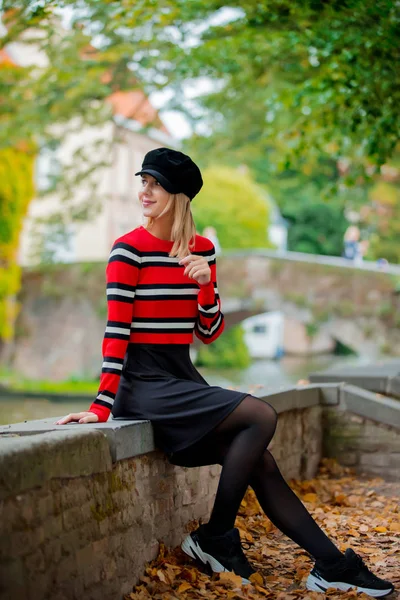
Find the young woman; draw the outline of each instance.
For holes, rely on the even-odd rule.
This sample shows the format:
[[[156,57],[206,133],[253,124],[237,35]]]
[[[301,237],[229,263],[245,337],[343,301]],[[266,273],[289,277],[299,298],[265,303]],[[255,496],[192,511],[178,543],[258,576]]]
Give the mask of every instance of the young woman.
[[[189,467],[221,463],[222,470],[213,510],[209,522],[201,526],[184,540],[182,548],[190,556],[210,565],[215,572],[233,571],[247,582],[254,571],[242,551],[238,530],[234,526],[235,518],[247,487],[251,484],[265,513],[276,526],[315,558],[316,563],[307,580],[308,589],[322,591],[330,587],[346,590],[352,586],[377,598],[393,592],[393,585],[373,575],[354,551],[347,548],[344,556],[319,527],[283,478],[268,447],[276,429],[277,415],[272,405],[251,395],[208,385],[192,364],[189,355],[189,346],[194,334],[208,345],[222,333],[224,326],[216,280],[215,250],[211,241],[196,234],[189,203],[203,187],[201,173],[193,161],[182,153],[163,147],[147,153],[140,172],[142,185],[139,197],[147,224],[124,235],[114,243],[107,268],[108,318],[103,345],[103,362],[99,393],[88,411],[69,415],[59,420],[58,424],[106,421],[110,415],[152,420],[157,446],[165,451],[173,464]]]

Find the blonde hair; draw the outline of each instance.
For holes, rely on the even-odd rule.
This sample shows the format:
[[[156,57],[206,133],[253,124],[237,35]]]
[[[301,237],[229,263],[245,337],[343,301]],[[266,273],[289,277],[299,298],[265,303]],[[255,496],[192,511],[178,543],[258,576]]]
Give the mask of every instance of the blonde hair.
[[[189,197],[182,193],[170,194],[167,205],[157,218],[159,218],[171,210],[173,211],[174,215],[171,233],[171,237],[174,243],[169,255],[181,259],[187,256],[193,250],[195,241],[196,231],[195,224],[192,216]],[[147,229],[151,229],[157,219],[149,218],[147,222]]]

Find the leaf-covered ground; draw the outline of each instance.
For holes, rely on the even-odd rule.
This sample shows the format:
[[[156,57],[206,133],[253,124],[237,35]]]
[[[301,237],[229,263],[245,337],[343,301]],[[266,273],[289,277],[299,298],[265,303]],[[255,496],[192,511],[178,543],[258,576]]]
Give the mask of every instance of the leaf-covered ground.
[[[262,512],[251,489],[242,503],[236,525],[239,529],[246,553],[258,572],[252,576],[252,584],[241,586],[239,577],[229,573],[210,576],[204,570],[200,570],[178,547],[169,552],[161,543],[159,555],[146,569],[139,583],[125,599],[130,600],[147,600],[151,598],[158,600],[218,599],[222,600],[259,599],[295,600],[299,599],[318,600],[327,597],[331,599],[370,598],[354,591],[338,593],[335,589],[324,594],[306,591],[305,581],[313,563],[309,555],[273,526]],[[381,479],[364,479],[354,477],[349,469],[341,467],[331,460],[324,460],[317,479],[305,481],[290,481],[292,487],[324,530],[337,544],[341,550],[351,547],[360,554],[376,574],[392,581],[397,589],[388,599],[400,600],[400,483],[385,482]],[[195,529],[199,523],[191,522],[187,530]]]

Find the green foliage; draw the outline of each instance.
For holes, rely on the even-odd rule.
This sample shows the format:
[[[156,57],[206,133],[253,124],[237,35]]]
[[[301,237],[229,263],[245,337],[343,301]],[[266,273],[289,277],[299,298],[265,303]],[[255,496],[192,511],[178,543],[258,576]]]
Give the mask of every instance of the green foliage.
[[[64,381],[31,380],[21,377],[21,375],[15,372],[3,369],[0,374],[0,384],[14,391],[22,391],[40,393],[55,393],[69,395],[77,395],[81,394],[96,395],[98,388],[98,380],[82,379],[72,377]]]
[[[366,232],[365,236],[369,241],[369,245],[367,258],[374,260],[380,258],[384,258],[392,263],[400,263],[400,247],[399,243],[400,235],[400,186],[383,181],[378,179],[369,191],[369,198],[370,202],[364,208],[365,217],[362,225]]]
[[[245,368],[249,366],[251,362],[249,352],[244,340],[244,332],[241,326],[235,326],[223,333],[216,341],[209,345],[202,345],[199,350],[196,361],[196,365],[201,367],[220,368]]]
[[[205,169],[203,173],[204,185],[197,200],[193,204],[192,209],[197,229],[201,234],[206,226],[212,226],[216,229],[222,249],[255,248],[267,247],[269,245],[267,233],[269,218],[269,210],[266,198],[264,197],[260,187],[256,185],[249,175],[240,173],[236,170],[228,167],[219,166]]]
[[[311,341],[318,333],[320,328],[318,323],[316,322],[309,322],[311,323],[306,323],[305,327],[307,336]]]
[[[220,153],[236,152],[238,147],[258,146],[260,157],[271,145],[278,149],[274,159],[280,168],[312,162],[323,155],[336,159],[345,155],[365,168],[367,159],[381,165],[391,156],[400,136],[400,115],[395,105],[400,101],[400,75],[396,66],[399,60],[400,13],[392,0],[352,0],[348,2],[324,1],[262,0],[255,3],[248,0],[240,3],[235,20],[206,29],[200,40],[187,54],[186,76],[209,75],[225,85],[215,86],[212,93],[201,98],[201,103],[210,113],[210,128],[216,134],[206,140],[211,148],[215,142]],[[221,5],[221,1],[206,2],[202,13],[210,14]],[[354,170],[351,174],[353,186],[357,176]]]
[[[112,114],[106,100],[114,91],[143,88],[147,93],[164,88],[174,90],[168,108],[183,111],[194,126],[195,136],[188,146],[206,164],[250,165],[258,182],[267,184],[282,210],[293,221],[289,241],[291,249],[328,254],[342,254],[343,205],[359,196],[363,202],[362,181],[391,157],[400,137],[400,63],[400,11],[393,0],[357,0],[316,2],[312,0],[244,0],[240,2],[165,0],[160,10],[155,0],[132,2],[85,0],[49,0],[37,4],[23,0],[4,0],[2,9],[11,9],[7,33],[0,41],[0,48],[17,41],[35,45],[40,34],[40,44],[49,59],[46,65],[15,68],[5,63],[0,71],[0,96],[11,100],[0,104],[0,148],[28,139],[53,140],[57,123],[77,132],[85,124],[103,124]],[[372,225],[369,258],[383,257],[399,263],[400,214],[396,211],[388,224]],[[79,148],[75,158],[82,170],[66,184],[64,197],[71,198],[73,186],[90,177],[94,168],[84,151],[97,158],[101,153]],[[185,105],[183,87],[205,76],[212,81],[211,90]],[[336,165],[343,157],[351,159],[351,167],[345,175],[350,192],[332,192],[339,179]],[[64,30],[57,21],[55,9],[67,6],[71,11],[71,28]],[[95,202],[82,206],[73,218],[90,219]],[[249,247],[249,240],[241,244],[233,229],[226,246],[223,232],[223,247],[233,247],[232,238],[238,247]],[[331,208],[324,207],[321,200],[322,189],[331,197]],[[100,33],[97,50],[90,48],[90,35]],[[209,212],[207,225],[213,224],[214,212]],[[210,20],[226,14],[226,20]],[[199,230],[205,225],[198,215]],[[252,246],[259,246],[258,236]]]
[[[321,202],[317,202],[305,204],[300,202],[296,205],[293,203],[283,214],[291,223],[288,234],[288,250],[323,255],[332,255],[341,256],[343,248],[343,236],[348,224],[341,209],[337,206]]]
[[[12,337],[17,308],[15,297],[20,287],[20,269],[16,262],[19,242],[19,236],[28,205],[34,194],[33,177],[33,154],[29,152],[15,149],[8,149],[0,152],[0,212],[1,216],[0,225],[0,340],[7,340]]]

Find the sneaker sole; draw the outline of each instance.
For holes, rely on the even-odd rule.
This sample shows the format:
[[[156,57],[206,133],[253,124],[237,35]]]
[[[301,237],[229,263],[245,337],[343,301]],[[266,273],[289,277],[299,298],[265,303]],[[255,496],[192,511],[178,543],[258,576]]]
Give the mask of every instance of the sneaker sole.
[[[306,583],[306,588],[311,591],[323,592],[330,588],[334,588],[338,589],[342,591],[347,591],[352,588],[356,588],[357,592],[362,592],[373,597],[383,597],[388,595],[394,591],[392,588],[385,590],[381,590],[365,588],[359,586],[351,585],[347,583],[341,582],[329,582],[321,578],[315,576],[309,573]]]
[[[217,573],[226,572],[232,572],[226,568],[216,559],[211,555],[205,552],[203,552],[199,545],[194,541],[190,534],[184,540],[181,545],[182,550],[189,556],[194,559],[199,561],[205,565],[209,565],[213,572]],[[242,576],[242,584],[247,584],[252,583],[247,579]]]

